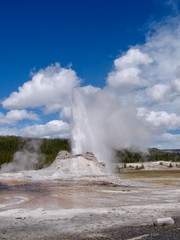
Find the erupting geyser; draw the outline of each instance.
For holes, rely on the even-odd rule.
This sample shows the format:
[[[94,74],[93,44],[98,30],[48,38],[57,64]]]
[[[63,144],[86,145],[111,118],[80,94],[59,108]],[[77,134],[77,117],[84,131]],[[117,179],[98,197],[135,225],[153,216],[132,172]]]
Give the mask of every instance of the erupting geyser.
[[[75,154],[79,154],[85,152],[93,152],[92,139],[91,129],[90,129],[88,116],[87,114],[87,110],[85,106],[83,97],[79,89],[74,89],[73,94],[72,114],[72,129],[71,134],[72,153]]]
[[[86,87],[82,88],[76,88],[73,90],[72,105],[72,125],[71,134],[72,154],[79,154],[87,152],[92,152],[96,156],[98,160],[106,163],[108,170],[112,170],[112,162],[115,157],[115,151],[125,148],[132,147],[133,145],[141,147],[145,147],[149,136],[149,133],[141,120],[137,117],[137,107],[131,102],[123,102],[118,93],[109,87],[103,89],[99,89],[91,87]]]

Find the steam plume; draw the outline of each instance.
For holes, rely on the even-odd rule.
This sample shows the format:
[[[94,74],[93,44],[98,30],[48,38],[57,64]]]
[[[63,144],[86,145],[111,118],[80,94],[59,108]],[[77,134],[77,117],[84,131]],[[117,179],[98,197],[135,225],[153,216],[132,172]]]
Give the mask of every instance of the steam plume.
[[[144,126],[142,121],[137,118],[137,111],[135,106],[131,103],[123,104],[118,98],[117,94],[109,88],[104,89],[97,92],[88,94],[82,89],[75,89],[73,99],[73,108],[72,115],[73,119],[72,130],[72,150],[74,154],[90,151],[94,153],[100,161],[105,161],[110,168],[111,166],[111,162],[114,156],[114,150],[116,150],[134,145],[145,146],[149,137],[149,133]]]
[[[42,154],[40,150],[41,142],[40,140],[32,140],[28,142],[27,142],[22,150],[15,153],[13,157],[13,161],[9,163],[6,163],[1,166],[0,173],[13,172],[19,172],[25,170],[30,170],[37,169],[38,165],[38,164],[42,164],[45,158],[43,154]]]

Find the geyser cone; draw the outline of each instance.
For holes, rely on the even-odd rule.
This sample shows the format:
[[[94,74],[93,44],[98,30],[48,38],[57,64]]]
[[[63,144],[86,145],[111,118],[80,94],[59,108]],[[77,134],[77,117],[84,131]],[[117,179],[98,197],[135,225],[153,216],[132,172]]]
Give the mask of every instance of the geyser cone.
[[[104,175],[107,174],[107,170],[105,166],[105,164],[98,162],[97,158],[95,157],[93,153],[87,152],[87,153],[70,156],[68,153],[66,155],[63,151],[63,154],[60,152],[53,163],[48,169],[52,171],[52,175],[57,177],[64,178],[73,177],[92,176]]]

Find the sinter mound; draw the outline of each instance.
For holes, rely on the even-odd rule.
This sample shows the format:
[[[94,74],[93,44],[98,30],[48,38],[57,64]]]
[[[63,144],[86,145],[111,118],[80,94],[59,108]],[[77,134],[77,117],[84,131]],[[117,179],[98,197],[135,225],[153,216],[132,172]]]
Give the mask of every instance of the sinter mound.
[[[54,170],[54,175],[56,172],[59,176],[64,177],[71,176],[75,177],[84,176],[90,176],[94,175],[94,176],[107,174],[107,170],[104,163],[98,161],[94,154],[89,152],[83,154],[73,155],[65,151],[60,151],[55,160],[49,168],[52,170],[53,168]]]

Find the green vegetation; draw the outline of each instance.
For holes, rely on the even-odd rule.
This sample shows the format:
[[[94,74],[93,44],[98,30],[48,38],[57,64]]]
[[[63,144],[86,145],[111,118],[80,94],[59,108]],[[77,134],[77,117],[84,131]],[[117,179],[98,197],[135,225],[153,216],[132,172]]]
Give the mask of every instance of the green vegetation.
[[[161,150],[154,148],[150,149],[149,150],[149,160],[152,161],[161,161],[161,160],[165,161],[180,162],[180,150]]]
[[[141,162],[145,161],[147,157],[145,153],[142,153],[138,151],[135,151],[131,149],[124,149],[122,150],[117,152],[117,157],[118,161],[124,163],[128,163]]]
[[[20,142],[20,138],[18,137],[13,137],[15,136],[10,137],[6,137],[2,136],[4,137],[0,137],[0,165],[4,164],[2,163],[7,163],[12,161],[14,153],[18,150],[18,147]]]
[[[42,140],[41,151],[46,157],[45,163],[46,165],[50,165],[55,159],[59,151],[64,150],[65,150],[69,152],[71,151],[70,144],[68,140],[66,139],[60,139],[56,138],[58,139],[44,139]]]
[[[37,139],[25,138],[13,136],[0,136],[0,166],[4,163],[8,163],[12,161],[13,159],[14,153],[17,151],[21,151],[24,149],[28,142],[32,141],[36,142],[36,140],[38,145],[40,141],[40,148],[38,152],[40,152],[45,155],[45,161],[43,162],[43,166],[45,165],[49,165],[53,162],[57,155],[59,151],[63,150],[70,151],[70,144],[68,140],[66,139],[58,139],[60,138],[54,139]],[[41,168],[42,166],[40,163],[39,167]]]
[[[118,162],[127,163],[141,162],[148,161],[165,161],[180,162],[180,150],[161,150],[154,148],[150,148],[148,152],[147,153],[138,151],[133,149],[124,149],[120,151],[117,151],[117,160]]]

